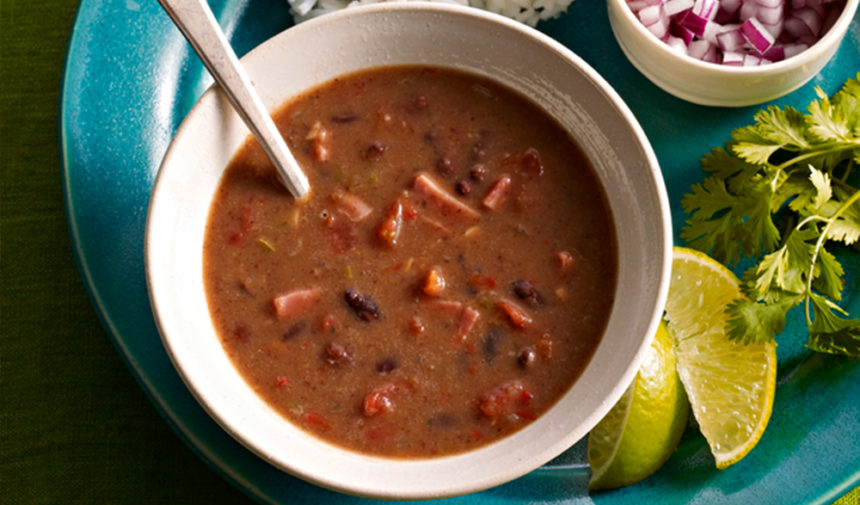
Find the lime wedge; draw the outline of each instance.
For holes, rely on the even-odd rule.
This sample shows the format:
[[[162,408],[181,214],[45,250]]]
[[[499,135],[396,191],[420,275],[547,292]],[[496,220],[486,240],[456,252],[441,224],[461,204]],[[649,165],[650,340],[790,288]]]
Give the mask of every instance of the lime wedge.
[[[633,382],[622,397],[588,436],[588,459],[592,469],[592,477],[589,483],[589,489],[604,489],[621,487],[635,483],[651,475],[666,461],[676,448],[685,426],[690,409],[676,371],[676,362],[670,337],[664,324],[660,324],[653,342]]]
[[[770,417],[775,393],[776,361],[774,342],[745,344],[730,340],[725,333],[727,318],[725,310],[729,303],[741,296],[738,278],[725,267],[701,252],[685,248],[675,247],[671,279],[665,315],[673,341],[679,375],[687,394],[695,417],[715,459],[717,468],[723,469],[742,459],[757,443],[764,431]]]

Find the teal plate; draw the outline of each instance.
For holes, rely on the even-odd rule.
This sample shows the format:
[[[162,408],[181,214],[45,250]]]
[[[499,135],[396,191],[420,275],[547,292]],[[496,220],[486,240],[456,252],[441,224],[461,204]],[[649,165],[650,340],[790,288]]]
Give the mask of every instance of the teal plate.
[[[100,318],[129,369],[174,430],[219,473],[261,503],[370,502],[315,487],[272,468],[235,441],[208,416],[185,387],[162,347],[148,303],[144,270],[143,239],[149,196],[160,161],[177,126],[212,80],[155,0],[82,0],[68,49],[61,104],[61,143],[68,224],[81,273]],[[589,495],[586,486],[589,475],[582,442],[543,468],[510,483],[481,493],[445,500],[450,503],[547,504],[697,503],[702,504],[830,503],[860,482],[860,362],[813,354],[804,349],[805,327],[800,319],[792,320],[780,338],[778,386],[771,423],[757,447],[743,461],[724,471],[717,471],[703,439],[691,429],[676,453],[658,473],[636,486]],[[757,107],[731,109],[696,106],[670,96],[651,84],[627,62],[611,33],[602,0],[577,0],[565,15],[538,27],[580,55],[613,85],[638,118],[653,145],[664,172],[672,208],[676,237],[685,218],[680,206],[681,196],[703,176],[698,159],[712,147],[724,143],[733,128],[749,124]],[[284,0],[218,0],[212,8],[240,55],[293,23]],[[808,85],[773,103],[804,109],[815,96],[815,85],[831,94],[860,69],[860,22],[856,17],[837,55]],[[860,314],[857,274],[860,270],[860,256],[854,250],[841,255],[847,265],[845,306],[853,315]]]

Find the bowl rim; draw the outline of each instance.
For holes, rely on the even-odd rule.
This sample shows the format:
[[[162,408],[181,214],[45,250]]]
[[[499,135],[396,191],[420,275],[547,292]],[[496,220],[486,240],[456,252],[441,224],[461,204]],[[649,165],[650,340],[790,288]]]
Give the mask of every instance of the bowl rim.
[[[706,62],[676,51],[649,31],[645,27],[636,17],[634,13],[625,0],[608,0],[620,14],[623,22],[632,25],[641,38],[647,39],[647,44],[659,52],[661,57],[668,58],[672,64],[681,65],[687,65],[705,72],[710,72],[717,76],[739,76],[762,77],[803,66],[822,57],[829,49],[840,44],[846,33],[860,4],[860,0],[846,0],[843,10],[830,29],[811,46],[803,51],[788,58],[765,65],[755,66],[733,66]],[[615,33],[617,39],[619,34]]]
[[[643,335],[629,362],[608,396],[590,415],[585,423],[595,424],[605,415],[631,382],[649,347],[660,318],[668,289],[672,255],[671,220],[666,189],[656,156],[644,132],[633,114],[617,93],[592,67],[566,47],[543,33],[503,16],[475,8],[441,3],[384,3],[352,7],[312,19],[288,29],[294,33],[304,31],[312,32],[320,27],[344,18],[349,19],[377,13],[416,11],[473,18],[492,24],[499,24],[521,36],[534,40],[549,51],[571,63],[603,95],[629,127],[632,135],[637,141],[653,180],[654,199],[660,209],[662,234],[654,239],[660,241],[661,260],[657,267],[660,280],[653,306],[648,333]],[[436,498],[470,493],[507,482],[546,462],[582,437],[571,433],[554,444],[559,448],[551,454],[546,450],[538,464],[525,469],[521,461],[492,476],[448,486],[443,489],[421,489],[393,492],[354,482],[347,485],[336,476],[309,473],[303,468],[284,461],[283,455],[276,456],[250,443],[240,429],[227,423],[221,415],[197,389],[174,352],[162,322],[160,302],[153,291],[152,215],[159,201],[158,197],[165,166],[169,166],[174,147],[174,141],[182,135],[189,118],[196,114],[202,100],[213,92],[214,84],[201,97],[180,125],[165,155],[154,184],[149,206],[145,236],[145,262],[148,293],[154,317],[161,339],[174,366],[192,394],[214,420],[234,438],[258,456],[284,471],[317,485],[349,494],[390,499]],[[428,462],[459,461],[466,455],[482,452],[482,448],[464,453],[414,461],[395,459],[398,464],[421,469],[426,467]],[[242,60],[260,58],[272,47],[267,41],[250,51]],[[362,459],[372,463],[391,462],[392,458],[362,455]],[[338,451],[355,452],[336,447]]]

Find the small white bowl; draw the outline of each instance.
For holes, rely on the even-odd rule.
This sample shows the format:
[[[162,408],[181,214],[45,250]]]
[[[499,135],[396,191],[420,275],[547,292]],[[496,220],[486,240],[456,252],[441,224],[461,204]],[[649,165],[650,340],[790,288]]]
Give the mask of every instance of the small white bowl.
[[[380,498],[409,499],[442,497],[477,491],[509,481],[544,464],[580,439],[606,414],[632,380],[656,330],[665,301],[672,254],[671,223],[667,198],[657,160],[640,126],[622,100],[594,70],[560,44],[534,30],[500,16],[445,4],[380,4],[347,9],[293,27],[260,46],[242,59],[266,106],[272,110],[296,94],[346,73],[381,65],[422,64],[453,68],[487,76],[531,97],[570,130],[595,166],[614,214],[620,261],[614,307],[605,336],[581,378],[554,407],[527,427],[505,439],[470,452],[438,458],[407,460],[368,456],[328,444],[288,422],[267,405],[249,388],[224,352],[211,321],[203,286],[202,245],[209,207],[223,171],[249,132],[218,89],[208,89],[181,125],[163,161],[151,199],[146,232],[146,268],[151,303],[163,342],[179,373],[202,406],[232,436],[272,465],[310,482],[343,492]]]
[[[847,0],[842,13],[832,27],[812,46],[796,55],[775,63],[752,67],[736,67],[707,63],[677,52],[647,30],[624,0],[607,0],[610,25],[622,50],[634,66],[657,86],[682,99],[702,105],[735,107],[760,104],[785,95],[798,88],[815,76],[837,51],[857,11],[860,0]]]

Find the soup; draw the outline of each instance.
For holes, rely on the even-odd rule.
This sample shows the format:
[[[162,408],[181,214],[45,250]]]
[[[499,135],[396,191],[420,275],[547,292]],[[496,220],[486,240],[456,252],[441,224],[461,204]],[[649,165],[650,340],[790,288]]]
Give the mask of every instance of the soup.
[[[608,320],[616,285],[617,255],[613,221],[602,188],[582,151],[563,129],[529,100],[484,78],[445,69],[420,67],[385,67],[344,76],[297,97],[275,113],[276,123],[310,179],[312,195],[297,203],[280,184],[273,168],[256,142],[249,138],[227,168],[212,204],[204,244],[204,276],[211,315],[226,352],[250,386],[276,411],[324,440],[364,453],[394,457],[431,457],[470,450],[521,430],[553,405],[576,381],[597,347]]]

